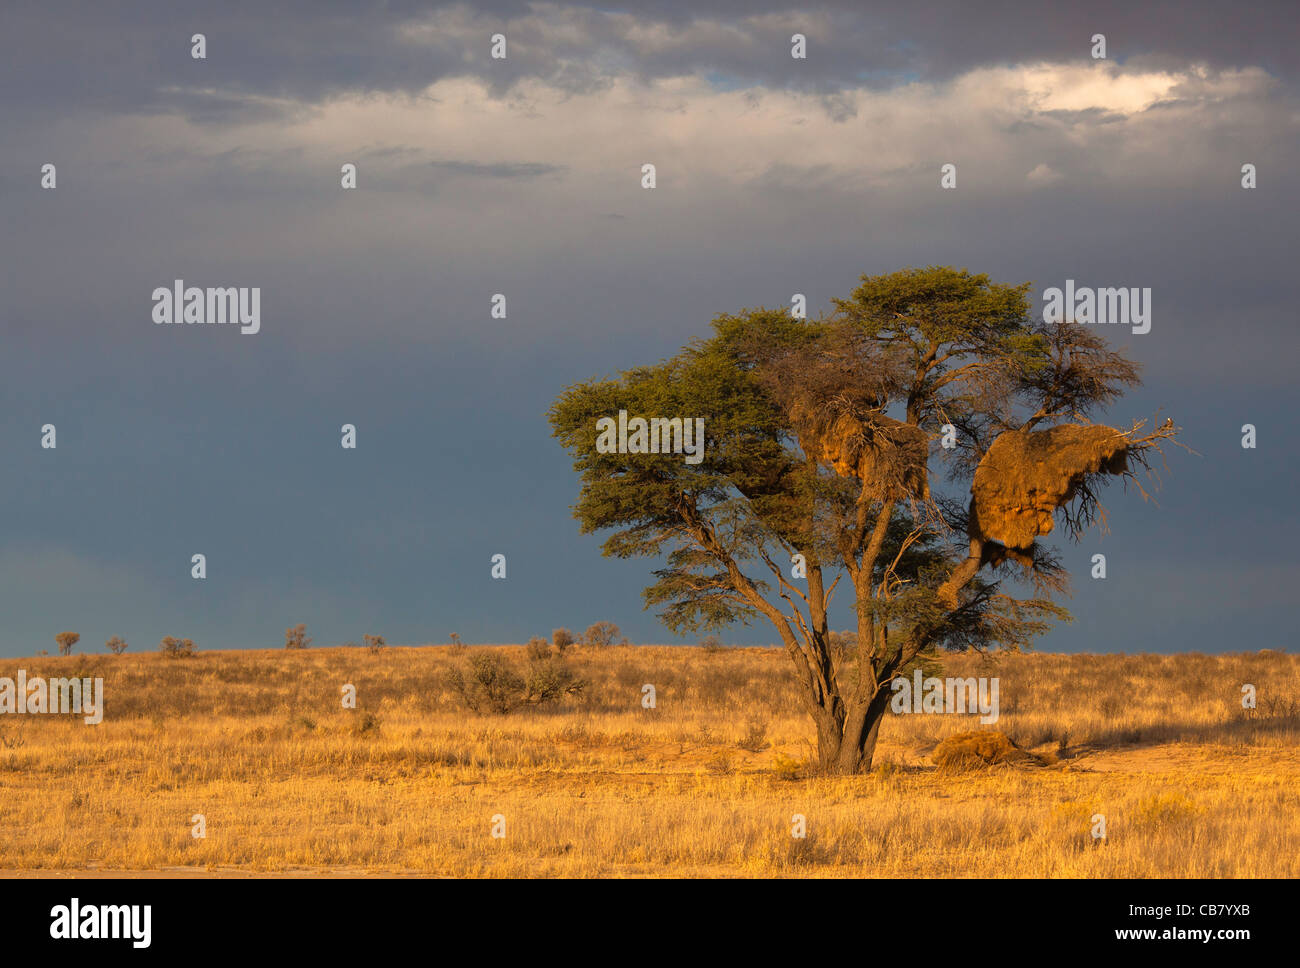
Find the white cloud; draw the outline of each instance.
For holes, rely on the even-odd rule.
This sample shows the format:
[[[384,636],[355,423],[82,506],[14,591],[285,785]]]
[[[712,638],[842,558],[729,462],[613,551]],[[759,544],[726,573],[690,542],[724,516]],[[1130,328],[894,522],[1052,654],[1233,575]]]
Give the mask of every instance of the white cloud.
[[[1063,176],[1048,165],[1044,163],[1040,163],[1027,173],[1026,179],[1032,184],[1037,185],[1049,185],[1060,181]]]
[[[856,89],[837,96],[831,111],[824,95],[767,89],[719,90],[697,75],[643,83],[621,77],[602,89],[577,94],[531,79],[498,98],[478,79],[454,78],[434,83],[420,95],[342,96],[285,119],[263,119],[231,129],[192,125],[177,117],[106,122],[96,138],[118,140],[124,153],[143,143],[184,143],[215,158],[236,144],[256,147],[259,153],[290,150],[341,158],[366,147],[403,145],[432,161],[470,161],[482,164],[546,164],[570,170],[574,185],[590,191],[593,180],[614,189],[650,160],[658,165],[663,190],[678,192],[717,177],[744,184],[777,167],[831,171],[847,191],[896,181],[903,170],[937,168],[948,161],[987,168],[984,187],[1014,187],[1013,171],[1025,171],[1025,151],[1038,153],[1029,181],[1037,183],[1068,176],[1065,164],[1128,173],[1135,155],[1165,156],[1172,140],[1204,137],[1216,123],[1238,123],[1250,104],[1274,84],[1266,73],[1252,69],[1212,74],[1203,70],[1144,72],[1109,63],[1095,66],[1045,65],[977,69],[946,84],[911,84],[883,91]],[[1065,147],[1075,151],[1073,160],[1052,155]],[[382,177],[382,162],[368,176]]]

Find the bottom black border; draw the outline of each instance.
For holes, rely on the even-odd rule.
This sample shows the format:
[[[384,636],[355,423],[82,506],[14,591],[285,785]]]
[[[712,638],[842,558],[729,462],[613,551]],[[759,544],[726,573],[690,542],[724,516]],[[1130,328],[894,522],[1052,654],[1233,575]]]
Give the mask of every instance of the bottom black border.
[[[1288,911],[1294,882],[1271,880],[752,880],[486,881],[379,877],[311,879],[242,877],[212,878],[16,877],[0,880],[0,913],[6,955],[22,951],[134,957],[260,953],[340,957],[350,952],[372,959],[390,944],[439,957],[496,961],[512,953],[528,957],[658,957],[717,953],[730,959],[749,950],[770,959],[789,945],[810,955],[833,946],[871,958],[893,951],[907,960],[975,956],[978,952],[1038,959],[1052,953],[1130,950],[1151,954],[1203,951],[1218,959],[1244,953],[1262,941],[1271,951],[1286,942],[1282,920]],[[87,906],[149,905],[149,947],[136,948],[130,939],[56,939],[50,935],[57,916],[66,927],[73,897],[83,918]]]

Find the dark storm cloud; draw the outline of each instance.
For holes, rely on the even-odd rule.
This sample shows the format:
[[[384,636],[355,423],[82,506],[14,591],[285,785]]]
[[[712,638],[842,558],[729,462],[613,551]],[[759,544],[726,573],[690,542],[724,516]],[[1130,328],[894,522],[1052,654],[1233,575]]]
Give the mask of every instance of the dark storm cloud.
[[[468,75],[485,79],[499,95],[520,79],[539,78],[572,92],[598,89],[616,74],[653,78],[703,72],[722,85],[765,84],[833,92],[850,87],[881,88],[909,80],[944,81],[980,65],[1087,59],[1093,33],[1106,34],[1112,60],[1140,56],[1156,67],[1199,61],[1214,67],[1257,65],[1290,80],[1295,64],[1294,3],[1235,5],[1211,2],[1047,4],[1031,2],[921,4],[910,2],[843,4],[653,2],[429,4],[409,2],[243,2],[194,6],[169,2],[54,4],[28,1],[6,4],[0,22],[0,105],[10,120],[34,115],[175,112],[211,123],[293,110],[292,101],[314,102],[342,92],[416,92],[445,77]],[[507,32],[511,54],[505,62],[489,59],[489,36],[498,29]],[[793,32],[809,36],[809,57],[799,62],[788,55]],[[197,31],[207,35],[208,59],[192,61],[189,38]],[[827,110],[844,111],[843,103],[830,100]]]
[[[669,637],[641,607],[645,562],[607,562],[568,516],[577,480],[541,416],[562,386],[665,357],[707,332],[712,315],[807,294],[814,312],[850,291],[859,275],[933,263],[963,265],[1007,282],[1117,284],[1154,288],[1155,324],[1146,337],[1114,336],[1147,366],[1147,385],[1116,408],[1117,424],[1165,408],[1204,459],[1178,453],[1158,510],[1113,493],[1115,535],[1065,550],[1079,576],[1095,549],[1110,554],[1114,581],[1079,580],[1078,625],[1053,635],[1052,648],[1221,649],[1223,641],[1279,642],[1291,623],[1284,568],[1299,537],[1284,483],[1294,478],[1295,200],[1287,180],[1296,169],[1295,16],[1282,6],[970,4],[631,3],[455,6],[403,3],[21,4],[0,8],[0,327],[0,534],[0,652],[31,654],[63,626],[148,643],[178,631],[209,648],[272,644],[285,625],[307,620],[321,644],[380,630],[392,640],[523,641],[538,631],[612,617],[638,642]],[[263,287],[266,324],[256,337],[154,326],[149,292],[176,279]],[[1046,71],[1047,81],[971,68],[1086,60],[1094,32],[1107,34],[1111,56],[1179,79],[1148,106],[1137,70]],[[684,74],[697,79],[648,94],[620,82]],[[494,98],[470,84],[424,93],[435,80],[464,76],[487,80]],[[487,554],[510,553],[510,583],[488,579]],[[510,60],[491,62],[487,39],[499,28],[509,33]],[[193,551],[210,554],[207,584],[188,578]],[[60,449],[40,451],[36,428],[57,423]],[[360,427],[358,452],[338,448],[342,422]],[[789,35],[809,34],[809,60],[790,60]],[[939,164],[959,165],[958,190],[939,190]],[[1238,427],[1259,424],[1261,449],[1242,451]],[[639,189],[644,160],[659,162],[659,189]],[[1259,189],[1240,189],[1241,162],[1259,163]],[[359,189],[340,190],[341,163],[358,162]],[[38,170],[58,161],[59,189],[40,190]],[[488,299],[508,292],[509,319],[489,319]],[[190,60],[189,36],[207,34],[209,60]],[[510,86],[524,77],[548,82],[540,93]],[[769,641],[759,629],[734,631],[738,641]],[[1280,82],[1229,71],[1263,66]],[[1208,544],[1215,559],[1187,578]],[[958,80],[918,90],[907,82]]]

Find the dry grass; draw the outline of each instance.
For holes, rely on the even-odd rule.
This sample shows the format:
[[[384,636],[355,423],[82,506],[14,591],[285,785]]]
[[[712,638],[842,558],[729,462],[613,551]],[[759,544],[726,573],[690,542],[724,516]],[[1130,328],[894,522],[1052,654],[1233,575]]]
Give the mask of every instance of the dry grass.
[[[1128,876],[1300,876],[1300,658],[1274,653],[1232,655],[950,657],[944,674],[1001,677],[1002,731],[1049,766],[1026,769],[1003,766],[953,774],[933,767],[934,747],[947,736],[980,728],[975,716],[891,715],[884,725],[874,775],[849,778],[808,777],[813,732],[788,678],[788,659],[780,651],[628,647],[576,650],[569,660],[590,685],[582,699],[496,718],[461,712],[442,686],[442,672],[458,659],[445,647],[206,653],[170,660],[158,655],[43,657],[0,662],[0,675],[103,675],[106,703],[104,723],[87,727],[75,716],[0,716],[0,867],[28,870],[201,868],[265,871],[344,869],[457,875]],[[1258,687],[1260,709],[1248,714],[1239,706],[1243,682]],[[1105,814],[1109,839],[1098,846],[1088,833],[1094,813]],[[357,686],[358,709],[340,708],[344,683]],[[792,815],[807,817],[808,838],[790,837]],[[207,838],[190,837],[191,816],[205,814]],[[657,709],[640,707],[645,682],[656,686]],[[495,814],[506,817],[506,838],[489,836]],[[505,647],[522,664],[523,647]]]

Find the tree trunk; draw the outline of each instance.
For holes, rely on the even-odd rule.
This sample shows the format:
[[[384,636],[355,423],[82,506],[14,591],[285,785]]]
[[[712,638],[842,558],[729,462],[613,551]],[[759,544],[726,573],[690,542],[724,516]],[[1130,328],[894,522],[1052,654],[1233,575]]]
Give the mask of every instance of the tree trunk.
[[[870,772],[881,722],[888,707],[890,692],[882,687],[869,702],[850,709],[837,736],[827,737],[819,722],[819,760],[823,772],[834,775],[851,775]]]
[[[818,738],[818,772],[825,774],[833,774],[837,772],[844,737],[844,721],[829,710],[819,709],[814,710],[814,718],[817,726]]]

